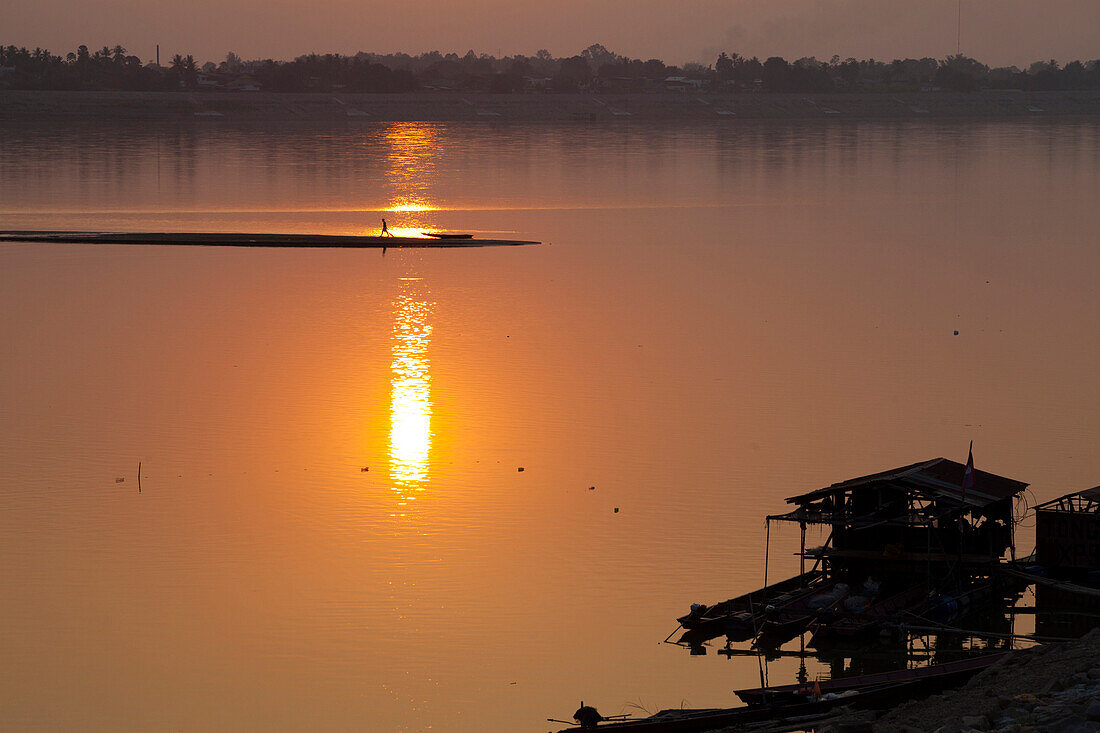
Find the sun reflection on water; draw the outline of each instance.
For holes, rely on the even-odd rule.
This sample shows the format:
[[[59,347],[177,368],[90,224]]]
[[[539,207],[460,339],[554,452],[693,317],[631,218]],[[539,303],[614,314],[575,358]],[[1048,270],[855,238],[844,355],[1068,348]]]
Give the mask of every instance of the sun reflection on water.
[[[430,200],[429,192],[436,177],[435,164],[440,144],[438,132],[434,126],[421,122],[399,122],[389,126],[384,135],[384,140],[388,146],[387,167],[386,175],[391,188],[395,193],[393,198],[383,210],[390,213],[413,214],[437,211],[439,207]],[[399,224],[418,226],[428,223],[415,217],[404,217]]]
[[[412,226],[408,227],[398,226],[388,226],[388,232],[397,237],[424,238],[429,238],[424,232],[428,227],[426,226]]]
[[[392,348],[392,372],[389,451],[391,487],[398,498],[396,516],[404,516],[409,505],[425,487],[429,478],[429,460],[432,442],[431,418],[432,414],[430,365],[428,350],[432,333],[431,317],[434,304],[427,298],[419,278],[403,278],[393,306],[395,315]],[[396,193],[384,211],[402,215],[388,229],[395,236],[420,237],[424,229],[431,228],[431,221],[416,215],[434,211],[438,208],[429,201],[428,193],[434,174],[434,161],[439,145],[437,131],[429,124],[411,122],[390,125],[384,136],[389,148],[387,176],[391,189]]]
[[[426,212],[439,210],[435,207],[426,203],[405,203],[397,202],[383,209],[384,211],[391,212],[405,213]]]
[[[399,509],[395,516],[404,516],[404,510],[424,488],[429,476],[429,457],[432,439],[431,422],[432,405],[430,388],[431,378],[428,350],[432,333],[431,317],[434,304],[423,297],[419,278],[403,278],[394,305],[395,318],[392,343],[389,466],[392,489],[397,495]]]

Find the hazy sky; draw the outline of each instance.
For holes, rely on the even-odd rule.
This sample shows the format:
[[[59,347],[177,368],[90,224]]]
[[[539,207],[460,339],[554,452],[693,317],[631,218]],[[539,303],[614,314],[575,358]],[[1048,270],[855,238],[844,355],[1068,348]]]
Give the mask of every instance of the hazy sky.
[[[159,41],[163,59],[177,52],[192,53],[201,60],[220,59],[231,49],[246,58],[290,58],[307,52],[406,51],[413,53],[431,50],[501,54],[533,54],[542,47],[557,55],[571,55],[598,41],[617,53],[642,58],[657,57],[674,64],[693,59],[711,63],[720,50],[760,56],[781,55],[791,60],[811,55],[826,59],[836,54],[861,58],[938,57],[955,52],[957,0],[481,0],[57,0],[1,0],[0,5],[0,42],[67,52],[83,42],[92,48],[119,43],[144,59],[151,59]],[[962,0],[962,51],[992,65],[1024,65],[1038,59],[1100,59],[1100,0]]]

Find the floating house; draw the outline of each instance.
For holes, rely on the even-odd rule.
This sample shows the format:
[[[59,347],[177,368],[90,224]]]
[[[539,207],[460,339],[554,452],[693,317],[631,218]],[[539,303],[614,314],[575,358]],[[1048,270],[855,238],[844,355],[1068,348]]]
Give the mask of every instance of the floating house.
[[[1039,611],[1036,624],[1037,633],[1058,638],[1074,638],[1082,635],[1096,626],[1100,610],[1100,486],[1068,494],[1036,506],[1036,571],[1043,576],[1034,578],[1036,585],[1036,606]]]
[[[702,643],[724,633],[728,643],[753,639],[754,647],[772,650],[808,630],[811,648],[835,647],[874,635],[936,632],[968,613],[970,634],[983,630],[993,639],[1017,638],[1003,610],[1028,586],[1036,585],[1036,633],[1045,638],[1072,638],[1093,627],[1100,614],[1100,487],[1064,496],[1036,507],[1037,555],[1016,559],[1017,500],[1028,484],[940,457],[847,480],[785,499],[794,509],[767,517],[764,588],[712,605],[695,604],[678,620],[685,633],[679,642],[697,653],[706,653]],[[795,523],[801,528],[800,573],[788,579],[767,583],[772,521]],[[821,547],[806,548],[806,531],[812,524],[829,528],[827,539]],[[987,628],[1005,620],[1006,628]]]
[[[1074,577],[1100,570],[1100,486],[1069,494],[1039,505],[1035,508],[1036,514],[1036,562],[1043,567],[1052,575]]]
[[[951,576],[964,582],[978,576],[987,576],[1008,552],[1015,555],[1013,502],[1028,487],[1026,483],[984,471],[973,470],[972,481],[963,482],[967,466],[941,457],[836,483],[786,500],[797,507],[788,513],[768,516],[769,528],[771,521],[795,522],[801,526],[803,569],[808,558],[817,562],[829,577],[858,583],[867,577],[882,578],[887,572],[894,583],[932,577],[942,580]],[[832,530],[824,547],[808,549],[804,546],[806,525],[826,525]]]

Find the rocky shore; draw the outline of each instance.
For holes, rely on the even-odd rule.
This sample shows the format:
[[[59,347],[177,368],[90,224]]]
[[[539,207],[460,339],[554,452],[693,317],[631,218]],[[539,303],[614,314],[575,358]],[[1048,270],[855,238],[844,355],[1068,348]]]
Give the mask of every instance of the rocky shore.
[[[855,733],[861,731],[880,733],[968,733],[972,731],[1003,731],[1007,733],[1097,733],[1100,729],[1100,628],[1078,641],[1037,647],[1017,652],[977,675],[963,688],[904,704],[876,717],[872,714],[854,713],[831,722],[821,729],[821,733]]]
[[[490,94],[450,92],[423,92],[399,94],[279,94],[256,92],[80,92],[0,90],[0,121],[87,120],[99,121],[288,122],[352,123],[405,121],[488,122],[702,122],[728,124],[741,120],[800,120],[974,118],[1047,118],[1055,116],[1100,116],[1100,92],[1033,92],[989,91],[970,93],[751,94],[722,94],[669,92],[626,94]]]

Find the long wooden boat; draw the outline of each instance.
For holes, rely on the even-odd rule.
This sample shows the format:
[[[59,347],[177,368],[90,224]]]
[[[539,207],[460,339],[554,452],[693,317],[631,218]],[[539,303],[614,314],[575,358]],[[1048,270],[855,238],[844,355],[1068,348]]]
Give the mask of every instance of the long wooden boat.
[[[833,620],[821,616],[811,624],[809,630],[815,634],[808,645],[812,647],[834,637],[850,637],[868,633],[878,629],[893,616],[920,606],[928,598],[928,590],[926,582],[910,587],[879,602],[859,613],[841,615]]]
[[[696,635],[712,634],[709,638],[725,633],[732,641],[742,641],[752,638],[767,606],[781,606],[802,595],[818,592],[820,579],[824,576],[818,571],[813,571],[786,579],[743,595],[709,606],[696,604],[689,613],[676,619],[682,627]]]
[[[700,710],[663,710],[652,717],[604,723],[593,728],[571,727],[559,733],[578,733],[582,731],[620,731],[624,733],[700,733],[735,726],[768,722],[778,725],[784,723],[805,723],[807,728],[835,707],[845,706],[856,708],[881,708],[909,699],[914,692],[914,684],[911,680],[854,689],[812,700],[793,698],[795,702],[788,704],[753,705],[737,708]]]
[[[991,654],[930,666],[807,683],[761,688],[735,690],[735,694],[748,705],[766,705],[771,706],[804,699],[810,694],[815,684],[822,695],[877,689],[885,685],[907,685],[912,694],[937,691],[959,684],[1004,658],[1012,652],[999,652]]]
[[[140,245],[327,248],[427,248],[517,246],[541,244],[537,241],[521,240],[477,239],[471,237],[448,236],[442,237],[408,237],[337,235],[209,232],[164,232],[158,233],[23,230],[0,231],[0,242],[54,243],[75,244],[121,244]]]
[[[822,700],[791,705],[692,710],[663,710],[651,717],[603,723],[594,727],[578,726],[565,729],[559,733],[575,733],[579,731],[620,731],[624,733],[700,733],[733,726],[768,721],[781,722],[785,720],[796,722],[817,717],[835,707],[840,701],[826,701]]]
[[[452,233],[440,232],[424,231],[420,233],[425,236],[440,239],[472,239],[474,234],[464,233]]]

